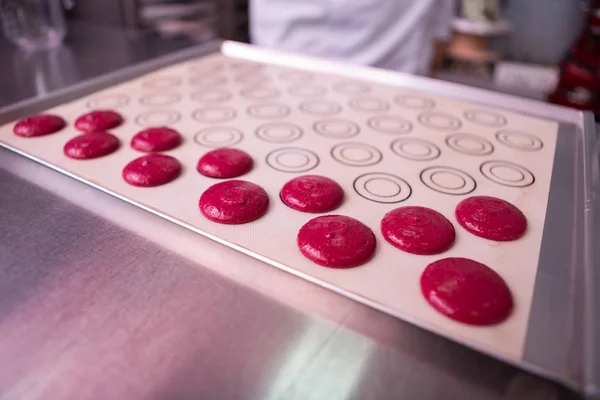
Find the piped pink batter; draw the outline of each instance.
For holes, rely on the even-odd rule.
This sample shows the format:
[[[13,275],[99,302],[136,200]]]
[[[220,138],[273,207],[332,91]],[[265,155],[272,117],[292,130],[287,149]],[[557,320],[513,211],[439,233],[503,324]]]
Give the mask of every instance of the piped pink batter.
[[[180,162],[176,158],[161,154],[150,154],[138,158],[132,161],[125,166],[122,173],[124,180],[131,185],[141,187],[153,187],[165,184],[171,182],[179,176],[182,170]]]
[[[65,155],[74,159],[92,159],[102,157],[112,153],[120,147],[120,142],[117,137],[107,132],[95,132],[80,135],[73,138],[66,143],[63,150]]]
[[[79,117],[75,122],[76,129],[85,132],[94,132],[103,131],[115,128],[121,125],[123,121],[122,116],[116,112],[109,110],[97,110],[85,114]]]
[[[209,152],[200,158],[197,165],[197,170],[203,175],[214,178],[231,178],[238,177],[247,173],[253,168],[253,160],[249,154],[241,150],[230,148],[221,148]]]
[[[489,325],[502,322],[510,315],[513,308],[513,301],[511,293],[507,285],[500,275],[485,265],[470,259],[462,258],[445,258],[429,264],[421,276],[420,283],[422,293],[431,306],[441,313],[454,320],[473,325]]]
[[[297,236],[297,243],[302,254],[313,262],[326,267],[335,268],[350,268],[364,264],[373,257],[376,247],[376,237],[370,228],[359,221],[350,217],[339,215],[327,215],[314,218],[302,226]]]
[[[202,213],[205,217],[212,221],[224,224],[243,224],[256,220],[265,214],[269,205],[269,198],[264,189],[253,183],[241,180],[231,180],[211,185],[201,196],[199,200],[199,206]]]
[[[282,200],[285,204],[294,209],[299,211],[313,213],[321,213],[333,210],[340,206],[344,198],[344,192],[340,185],[333,180],[319,175],[304,175],[293,179],[287,182],[283,187],[280,194]]]
[[[510,241],[518,239],[524,234],[527,228],[527,220],[525,216],[517,207],[506,201],[498,198],[485,196],[474,196],[461,201],[457,206],[455,212],[456,217],[460,225],[470,232],[480,237],[497,241]]]
[[[59,116],[47,114],[38,115],[26,118],[20,121],[14,126],[13,131],[16,135],[27,138],[32,137],[37,137],[55,133],[61,130],[66,126],[66,122]]]
[[[151,152],[159,152],[171,150],[180,145],[182,140],[181,135],[176,130],[165,127],[156,127],[152,128],[149,128],[139,132],[131,139],[131,147],[138,151],[150,153]]]
[[[425,255],[438,254],[447,250],[451,247],[455,239],[455,230],[452,224],[448,219],[438,212],[428,208],[416,206],[407,206],[395,209],[387,213],[381,221],[381,230],[384,237],[390,244],[404,251],[415,254]]]

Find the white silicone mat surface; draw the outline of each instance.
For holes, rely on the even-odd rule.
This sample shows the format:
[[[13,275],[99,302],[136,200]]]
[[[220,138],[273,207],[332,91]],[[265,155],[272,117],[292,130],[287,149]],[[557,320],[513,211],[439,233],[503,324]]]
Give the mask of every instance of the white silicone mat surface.
[[[401,318],[477,348],[516,360],[522,356],[543,231],[558,128],[558,123],[412,90],[327,74],[251,62],[219,54],[172,66],[47,111],[64,117],[70,126],[55,135],[26,139],[12,134],[13,123],[0,127],[1,144],[257,258]],[[304,174],[319,174],[333,178],[345,189],[346,197],[343,205],[332,213],[351,216],[370,226],[378,238],[376,257],[361,267],[343,270],[322,268],[303,257],[296,246],[296,234],[301,226],[316,215],[291,210],[279,200],[279,190],[289,179]],[[428,264],[444,257],[468,257],[483,263],[497,271],[509,285],[515,300],[515,310],[505,322],[491,327],[474,327],[449,320],[428,305],[419,291],[419,276]],[[199,158],[211,149],[227,146],[243,149],[253,157],[256,167],[242,178],[260,185],[270,194],[269,213],[257,221],[242,225],[220,225],[203,218],[198,207],[199,196],[217,180],[202,176],[194,169]],[[385,212],[405,205],[420,205],[436,209],[451,220],[457,231],[457,241],[451,250],[436,256],[411,255],[394,248],[383,239],[378,226]],[[151,189],[129,186],[121,177],[122,167],[142,154],[128,146],[132,135],[149,126],[171,126],[185,137],[183,145],[166,153],[177,158],[185,168],[181,176],[169,184]],[[528,231],[522,239],[498,244],[469,234],[455,222],[454,209],[458,202],[471,195],[488,195],[502,198],[518,206],[529,219]],[[118,152],[95,160],[75,161],[63,155],[62,146],[78,133],[72,125],[78,116],[93,109],[113,109],[125,116],[125,124],[111,131],[123,141]],[[177,237],[165,237],[163,241],[175,241]]]

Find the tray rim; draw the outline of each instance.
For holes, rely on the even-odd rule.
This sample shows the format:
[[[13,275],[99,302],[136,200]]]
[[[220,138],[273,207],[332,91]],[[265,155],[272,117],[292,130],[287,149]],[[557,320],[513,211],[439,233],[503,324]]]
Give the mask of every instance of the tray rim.
[[[600,144],[593,114],[589,112],[584,115],[583,127],[584,135],[583,151],[585,164],[583,171],[584,175],[585,207],[584,229],[586,233],[584,244],[583,262],[584,274],[584,309],[583,352],[584,384],[583,391],[591,398],[600,399],[600,318],[595,311],[600,302],[600,295],[597,291],[600,287],[600,246],[594,244],[598,244],[600,239]]]

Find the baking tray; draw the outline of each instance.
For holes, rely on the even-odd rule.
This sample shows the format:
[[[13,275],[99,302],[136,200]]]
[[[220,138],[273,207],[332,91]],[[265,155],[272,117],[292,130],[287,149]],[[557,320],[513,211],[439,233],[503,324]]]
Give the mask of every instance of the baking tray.
[[[298,67],[313,72],[330,73],[363,82],[382,83],[433,95],[441,95],[464,100],[474,100],[483,107],[490,106],[506,110],[517,109],[521,115],[528,115],[556,121],[556,146],[547,215],[553,216],[546,219],[539,261],[523,349],[516,357],[454,337],[454,339],[498,357],[592,393],[595,372],[593,337],[595,333],[593,314],[593,266],[594,220],[593,206],[597,199],[597,160],[595,153],[596,144],[591,120],[574,111],[444,83],[365,68],[343,66],[329,62],[268,52],[233,43],[225,43],[221,51],[229,57],[287,67]],[[3,111],[0,120],[3,123],[71,101],[171,64],[185,60],[219,52],[219,43],[213,43],[203,47],[187,51],[113,74],[56,94],[43,100],[21,103]],[[401,316],[368,299],[293,269],[283,268],[289,271],[394,315]],[[19,150],[9,144],[11,150]],[[443,329],[437,333],[445,334]],[[101,185],[94,185],[105,190]]]

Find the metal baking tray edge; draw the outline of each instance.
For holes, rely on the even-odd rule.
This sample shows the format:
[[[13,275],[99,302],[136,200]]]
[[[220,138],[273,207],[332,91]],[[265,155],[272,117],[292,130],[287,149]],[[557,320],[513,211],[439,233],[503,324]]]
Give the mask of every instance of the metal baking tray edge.
[[[558,381],[595,399],[600,399],[600,356],[598,344],[600,340],[600,321],[594,314],[600,294],[595,294],[594,289],[600,288],[600,246],[594,248],[594,244],[600,236],[600,214],[596,209],[600,204],[600,173],[598,163],[598,143],[591,114],[508,95],[491,92],[486,90],[407,75],[298,56],[263,50],[264,57],[257,59],[256,54],[248,45],[216,40],[196,47],[180,51],[107,74],[52,93],[42,98],[29,99],[0,109],[0,125],[85,96],[89,94],[171,65],[180,62],[222,51],[225,55],[259,62],[276,57],[279,65],[347,76],[361,79],[377,70],[376,79],[369,80],[389,85],[391,76],[393,84],[511,110],[525,114],[554,120],[560,123],[559,135],[572,134],[577,136],[575,152],[584,162],[578,163],[574,176],[574,199],[582,205],[581,212],[571,218],[575,223],[580,223],[583,228],[580,233],[584,236],[573,238],[572,263],[578,267],[569,272],[573,284],[569,291],[572,295],[568,309],[569,315],[565,322],[566,342],[562,349],[536,347],[529,357],[526,349],[523,360],[519,361],[501,358],[507,362]],[[544,354],[562,354],[567,354],[548,362]],[[536,335],[543,334],[542,328],[552,328],[539,326],[535,330]],[[532,303],[532,315],[535,310]]]
[[[583,124],[584,132],[589,132],[584,143],[584,160],[586,164],[583,173],[588,175],[584,181],[589,184],[585,189],[585,210],[586,216],[584,220],[586,235],[584,244],[583,277],[584,285],[582,289],[584,296],[584,327],[583,332],[584,336],[582,352],[583,356],[584,374],[583,381],[584,385],[583,390],[591,398],[600,399],[600,317],[598,313],[600,302],[600,251],[600,143],[598,139],[598,132],[595,132],[595,122],[592,113],[585,113]]]

